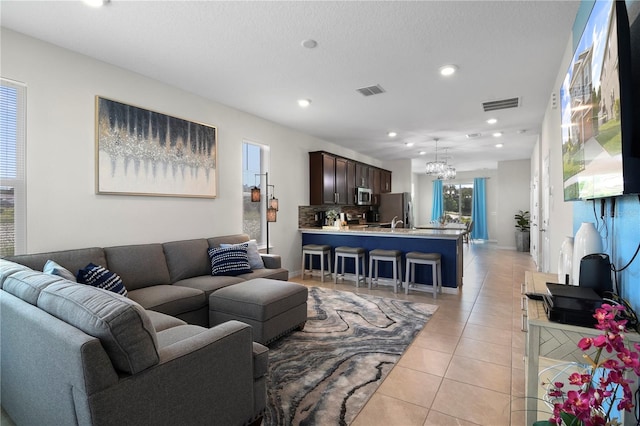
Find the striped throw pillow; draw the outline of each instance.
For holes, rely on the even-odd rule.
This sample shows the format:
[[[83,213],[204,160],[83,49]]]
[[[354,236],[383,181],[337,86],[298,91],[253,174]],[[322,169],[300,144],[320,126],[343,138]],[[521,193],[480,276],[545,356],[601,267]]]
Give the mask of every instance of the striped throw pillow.
[[[247,251],[247,247],[242,245],[234,245],[234,246],[222,248],[209,248],[208,253],[211,265],[211,275],[216,276],[222,275],[225,276],[234,276],[252,272],[250,266]]]
[[[77,277],[77,282],[80,283],[89,285],[116,293],[127,297],[127,291],[121,278],[116,274],[101,266],[89,263],[86,267],[78,271]]]

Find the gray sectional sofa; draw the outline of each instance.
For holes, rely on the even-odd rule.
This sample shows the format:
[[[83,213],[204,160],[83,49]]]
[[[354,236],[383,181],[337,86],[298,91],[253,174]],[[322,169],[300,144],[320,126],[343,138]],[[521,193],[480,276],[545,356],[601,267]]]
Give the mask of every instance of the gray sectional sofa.
[[[266,268],[255,269],[250,273],[234,276],[212,276],[207,249],[220,247],[221,244],[236,244],[249,241],[249,236],[244,234],[176,241],[164,243],[119,246],[100,248],[90,248],[14,256],[6,259],[41,271],[48,260],[52,260],[74,273],[89,263],[103,266],[121,277],[128,292],[128,297],[146,309],[168,314],[192,324],[209,327],[209,296],[214,290],[256,278],[266,278],[287,281],[289,271],[281,267],[281,259],[279,255],[271,254],[260,254]]]
[[[17,424],[141,425],[208,424],[241,425],[259,423],[266,404],[266,377],[268,362],[268,348],[253,341],[252,326],[233,320],[209,328],[209,295],[216,290],[255,278],[288,279],[288,271],[280,267],[280,258],[275,255],[263,256],[265,267],[240,276],[211,276],[206,248],[248,241],[248,236],[239,235],[151,244],[85,249],[17,256],[0,260],[1,404]],[[106,267],[121,277],[128,291],[128,297],[40,272],[48,259],[74,272],[90,263]]]

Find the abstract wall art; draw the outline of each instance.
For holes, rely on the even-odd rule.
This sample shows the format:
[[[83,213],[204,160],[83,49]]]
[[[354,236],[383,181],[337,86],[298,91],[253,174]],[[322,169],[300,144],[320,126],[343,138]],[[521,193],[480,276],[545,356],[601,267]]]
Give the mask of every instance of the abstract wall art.
[[[217,168],[217,127],[195,122],[152,111],[101,97],[96,95],[96,193],[101,194],[112,194],[212,198],[217,196],[218,179]]]

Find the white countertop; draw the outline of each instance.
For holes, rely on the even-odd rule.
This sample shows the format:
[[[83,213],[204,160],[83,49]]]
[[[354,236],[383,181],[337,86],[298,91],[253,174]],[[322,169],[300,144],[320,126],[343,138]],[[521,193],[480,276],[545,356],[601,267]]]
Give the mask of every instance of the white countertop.
[[[451,229],[414,229],[396,228],[396,229],[376,227],[358,227],[354,229],[343,229],[299,228],[299,231],[306,233],[324,234],[333,235],[343,235],[347,234],[352,235],[368,236],[391,237],[412,237],[421,238],[444,239],[459,239],[463,233],[463,230]]]

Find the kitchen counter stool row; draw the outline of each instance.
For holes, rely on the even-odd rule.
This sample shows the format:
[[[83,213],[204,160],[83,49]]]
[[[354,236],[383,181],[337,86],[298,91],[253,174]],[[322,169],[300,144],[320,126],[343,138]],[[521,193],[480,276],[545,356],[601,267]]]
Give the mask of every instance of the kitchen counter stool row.
[[[331,246],[322,244],[307,244],[302,246],[302,280],[307,275],[319,274],[323,283],[326,276],[333,277],[333,282],[337,283],[338,278],[345,280],[345,259],[354,259],[354,270],[353,277],[358,288],[361,282],[368,283],[369,288],[380,283],[379,270],[379,262],[392,262],[392,274],[391,278],[395,294],[403,285],[402,272],[402,250],[391,250],[375,249],[368,252],[369,259],[368,280],[366,276],[365,263],[366,249],[359,247],[338,246],[333,249],[335,256],[333,274],[331,264]],[[414,251],[405,254],[406,263],[405,278],[404,282],[405,294],[412,290],[432,292],[434,299],[442,292],[442,269],[440,253],[425,253]],[[415,282],[415,271],[416,265],[425,265],[431,267],[432,275],[432,284],[420,283]],[[314,256],[319,258],[314,262]]]

